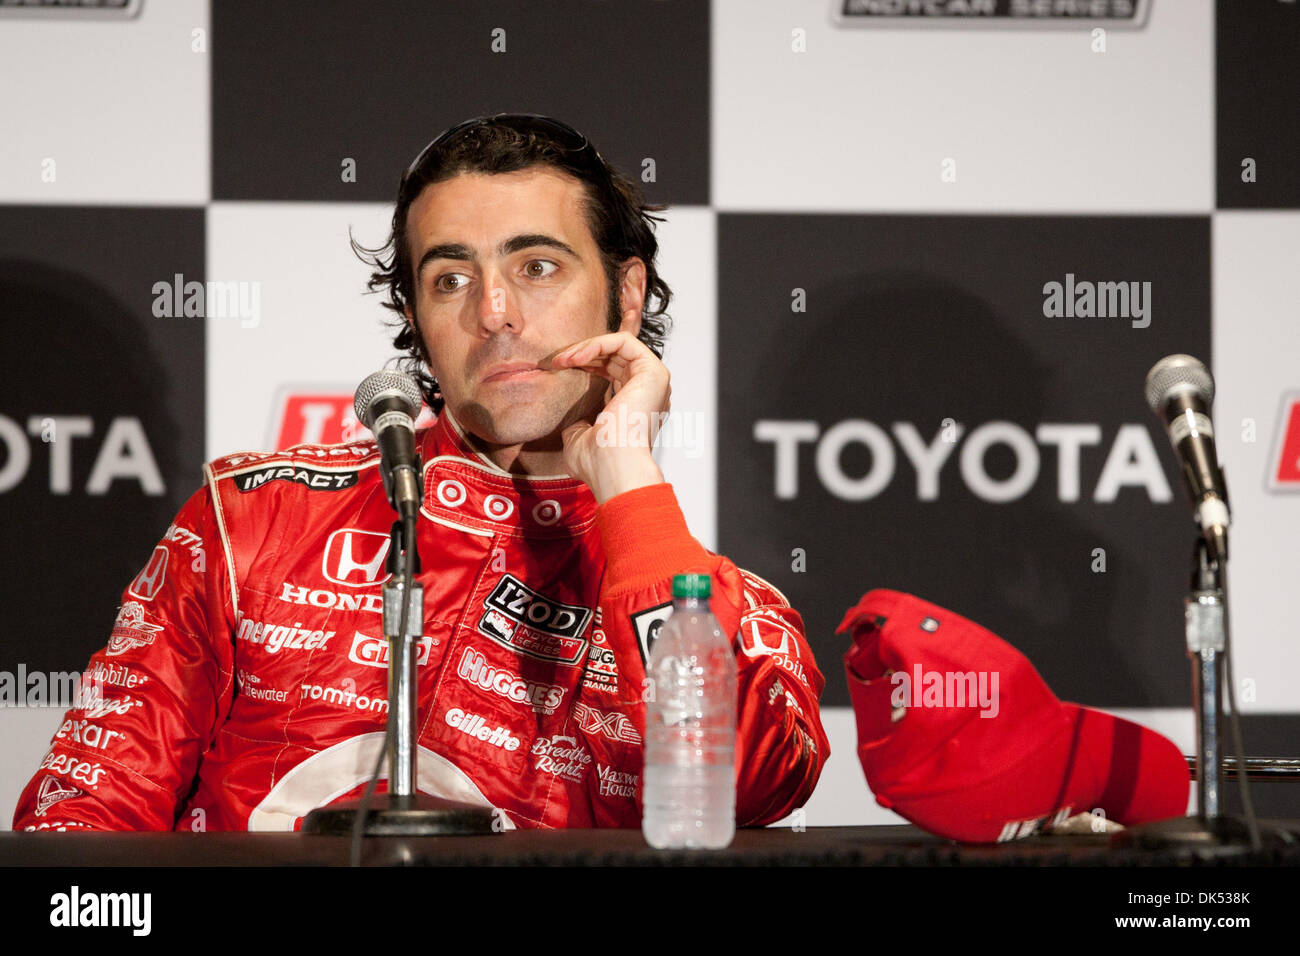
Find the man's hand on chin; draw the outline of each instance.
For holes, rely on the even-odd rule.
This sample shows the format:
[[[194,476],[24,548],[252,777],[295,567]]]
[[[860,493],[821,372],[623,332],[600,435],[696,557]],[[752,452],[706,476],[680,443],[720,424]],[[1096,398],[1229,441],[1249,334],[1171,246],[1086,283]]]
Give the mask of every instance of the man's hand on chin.
[[[599,504],[623,492],[665,481],[650,452],[662,418],[669,408],[669,371],[647,346],[628,332],[613,332],[582,340],[559,351],[543,367],[580,369],[610,381],[605,406],[595,417],[595,422],[578,421],[563,429],[564,459],[569,473],[589,485]]]

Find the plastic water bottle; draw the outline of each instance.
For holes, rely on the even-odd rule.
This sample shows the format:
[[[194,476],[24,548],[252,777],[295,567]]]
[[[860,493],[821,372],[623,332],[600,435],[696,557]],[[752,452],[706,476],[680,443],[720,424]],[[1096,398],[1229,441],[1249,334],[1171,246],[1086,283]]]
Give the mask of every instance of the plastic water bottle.
[[[735,834],[735,747],[737,668],[732,648],[709,609],[711,582],[708,575],[689,574],[673,576],[673,609],[652,647],[648,668],[645,762],[643,774],[643,833],[648,843],[655,848],[722,848],[729,845]]]

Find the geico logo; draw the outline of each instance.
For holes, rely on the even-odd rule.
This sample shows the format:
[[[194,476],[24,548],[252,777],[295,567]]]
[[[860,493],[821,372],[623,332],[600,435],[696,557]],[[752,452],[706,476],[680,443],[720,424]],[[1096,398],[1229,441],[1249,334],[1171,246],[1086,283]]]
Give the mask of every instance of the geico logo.
[[[0,493],[7,492],[24,480],[31,462],[32,446],[27,435],[39,436],[38,446],[49,449],[49,489],[52,494],[65,495],[71,493],[73,439],[89,437],[95,432],[93,418],[86,416],[31,415],[27,420],[27,433],[11,418],[0,414],[0,444],[5,447],[4,464],[0,469]],[[121,416],[112,419],[100,445],[86,482],[85,494],[104,495],[113,482],[120,479],[137,481],[145,495],[160,496],[167,490],[141,422],[137,417]]]
[[[372,637],[355,631],[353,641],[348,657],[354,662],[366,666],[384,668],[388,667],[390,655],[390,646],[387,639]],[[416,666],[427,664],[433,645],[437,643],[436,639],[426,636],[419,639],[416,646]]]
[[[506,728],[499,726],[493,730],[489,730],[486,720],[482,716],[467,712],[459,708],[450,708],[443,718],[448,725],[471,737],[511,752],[519,748],[521,740],[511,735]]]
[[[360,711],[387,712],[390,704],[383,696],[373,696],[359,695],[353,690],[309,684],[301,684],[300,689],[300,700],[321,700],[329,704],[354,708]]]
[[[487,664],[485,655],[467,647],[459,663],[458,675],[469,682],[514,702],[528,704],[536,711],[547,714],[553,713],[560,703],[565,692],[564,687],[547,683],[527,681],[507,671]]]
[[[896,468],[895,440],[915,470],[917,499],[932,500],[939,498],[941,471],[960,443],[959,472],[968,490],[982,500],[999,503],[1017,500],[1027,494],[1037,481],[1041,463],[1039,445],[1056,447],[1058,481],[1056,493],[1061,502],[1079,501],[1081,481],[1081,448],[1101,443],[1103,431],[1098,424],[1047,423],[1038,425],[1033,433],[1008,420],[983,423],[963,438],[964,427],[948,419],[927,442],[911,422],[896,422],[891,426],[894,442],[883,428],[867,420],[851,419],[835,423],[823,433],[814,421],[756,420],[753,432],[755,440],[774,444],[775,496],[779,499],[797,498],[800,445],[815,442],[815,472],[824,490],[841,500],[862,501],[880,494],[891,484]],[[1168,502],[1173,497],[1148,428],[1140,424],[1123,424],[1118,428],[1092,492],[1092,501],[1113,502],[1124,487],[1143,487],[1152,502]],[[841,468],[841,454],[851,443],[868,447],[872,464],[863,476],[850,476]],[[997,445],[1009,450],[1015,461],[1013,473],[1005,478],[993,478],[986,469],[986,454]]]
[[[486,601],[486,606],[497,609],[515,621],[561,637],[576,637],[584,630],[591,613],[589,608],[566,605],[551,600],[528,587],[511,575],[505,574]]]
[[[101,779],[107,772],[98,762],[92,764],[73,755],[63,754],[51,750],[41,762],[39,769],[48,769],[54,772],[63,774],[69,778],[96,788]]]
[[[87,720],[77,719],[69,719],[64,721],[60,729],[55,736],[60,740],[71,735],[72,741],[94,749],[104,749],[114,737],[124,737],[124,733],[114,730],[108,730]]]
[[[301,605],[309,605],[322,608],[337,608],[341,610],[364,611],[377,614],[382,613],[382,594],[341,594],[325,590],[309,589],[305,587],[284,583],[279,599],[284,602]]]
[[[329,638],[334,635],[334,631],[314,630],[302,627],[302,622],[296,622],[293,626],[277,625],[244,619],[240,623],[237,635],[238,639],[257,645],[264,645],[266,650],[271,653],[276,653],[282,649],[301,649],[306,650],[325,649]]]

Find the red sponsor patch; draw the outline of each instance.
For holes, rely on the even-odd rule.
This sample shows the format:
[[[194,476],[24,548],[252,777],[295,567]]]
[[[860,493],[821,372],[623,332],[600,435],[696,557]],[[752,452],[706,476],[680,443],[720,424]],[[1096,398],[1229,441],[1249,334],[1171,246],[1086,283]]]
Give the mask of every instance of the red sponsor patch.
[[[1280,417],[1279,432],[1274,446],[1276,450],[1269,476],[1269,487],[1275,490],[1300,490],[1300,392],[1288,394],[1284,399]]]
[[[287,389],[282,392],[283,398],[273,429],[275,439],[272,448],[283,449],[302,444],[336,444],[367,440],[371,435],[356,417],[353,393],[345,388],[327,388],[314,389]],[[423,407],[415,425],[418,429],[432,423],[433,415],[427,407]]]

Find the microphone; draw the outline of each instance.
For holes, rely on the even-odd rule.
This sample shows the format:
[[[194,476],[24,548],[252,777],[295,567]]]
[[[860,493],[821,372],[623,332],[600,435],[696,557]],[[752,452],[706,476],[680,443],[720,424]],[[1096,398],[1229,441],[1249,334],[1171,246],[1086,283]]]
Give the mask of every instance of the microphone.
[[[1215,391],[1213,378],[1202,362],[1187,354],[1173,354],[1159,360],[1146,376],[1145,391],[1147,403],[1166,424],[1171,442],[1179,459],[1187,488],[1211,558],[1221,563],[1227,559],[1227,531],[1230,521],[1225,480],[1218,463],[1212,423],[1209,414]]]
[[[422,401],[420,389],[410,376],[397,371],[383,370],[369,375],[358,387],[355,394],[354,406],[358,419],[375,434],[381,454],[381,473],[388,500],[402,519],[414,519],[418,513],[422,499],[420,463],[414,440],[414,421]]]

